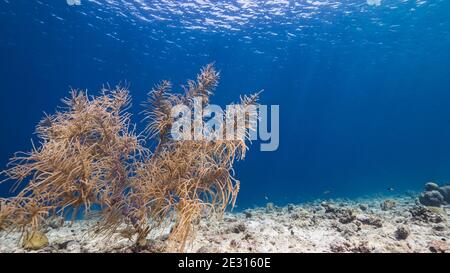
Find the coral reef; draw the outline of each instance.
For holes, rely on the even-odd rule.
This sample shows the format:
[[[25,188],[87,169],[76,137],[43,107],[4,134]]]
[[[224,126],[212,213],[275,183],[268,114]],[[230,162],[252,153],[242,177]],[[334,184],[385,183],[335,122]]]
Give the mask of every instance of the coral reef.
[[[397,206],[389,210],[382,210],[380,205],[386,198],[376,197],[357,200],[339,199],[329,200],[325,203],[321,200],[297,204],[292,204],[282,207],[274,204],[276,211],[267,212],[265,206],[245,210],[241,212],[225,212],[222,217],[199,222],[193,242],[186,246],[186,251],[202,253],[245,252],[255,253],[264,252],[375,252],[407,252],[411,253],[424,252],[450,252],[450,235],[449,222],[447,216],[450,212],[450,207],[444,206],[435,210],[415,204],[416,196],[396,196],[389,199],[396,201]],[[112,235],[112,240],[107,241],[83,235],[83,231],[97,225],[93,219],[76,221],[72,226],[65,225],[61,228],[49,228],[47,235],[49,239],[49,245],[35,252],[133,252],[136,248],[128,238],[129,233],[124,224]],[[166,244],[171,231],[160,226],[159,232],[154,232],[148,238],[148,247],[141,252],[167,252]],[[12,240],[12,236],[7,236],[0,245],[0,252],[25,252]],[[348,216],[350,211],[356,217],[351,221],[340,221]],[[359,208],[363,202],[367,207],[363,210]],[[6,232],[0,232],[0,236]]]
[[[222,214],[228,205],[234,206],[239,189],[239,182],[232,176],[232,169],[235,159],[244,159],[247,148],[246,137],[229,140],[174,140],[169,133],[174,120],[171,111],[175,105],[182,104],[192,107],[195,99],[201,97],[204,106],[209,104],[210,97],[218,83],[219,75],[211,64],[203,68],[195,81],[189,81],[183,94],[172,94],[170,81],[163,81],[150,92],[143,113],[148,124],[144,134],[137,134],[131,121],[131,115],[127,111],[130,106],[130,96],[127,88],[103,89],[100,96],[92,97],[81,91],[73,90],[70,97],[64,100],[65,107],[55,114],[46,116],[36,128],[40,146],[33,145],[31,153],[17,153],[4,173],[8,180],[16,181],[13,189],[23,188],[14,198],[0,199],[0,228],[5,229],[17,229],[23,233],[35,234],[56,217],[76,219],[81,212],[86,217],[95,216],[98,223],[94,228],[97,234],[110,235],[118,231],[120,226],[126,225],[130,239],[134,238],[136,248],[143,249],[149,246],[147,238],[152,231],[164,225],[170,225],[171,231],[167,241],[167,250],[172,251],[183,251],[194,226],[203,214]],[[255,124],[248,121],[247,106],[257,104],[258,94],[242,97],[238,107],[242,112],[246,131],[254,130]],[[144,144],[156,142],[156,147],[151,149]],[[235,126],[242,120],[234,120]]]
[[[419,198],[419,202],[424,205],[427,206],[431,206],[438,207],[442,205],[449,204],[450,204],[450,185],[439,186],[439,185],[433,182],[428,182],[425,186],[425,191],[420,194]]]

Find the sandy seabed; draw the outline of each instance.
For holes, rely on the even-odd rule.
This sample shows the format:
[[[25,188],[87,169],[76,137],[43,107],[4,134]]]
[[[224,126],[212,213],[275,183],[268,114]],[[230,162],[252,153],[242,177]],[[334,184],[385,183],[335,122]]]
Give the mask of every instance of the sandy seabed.
[[[210,252],[214,253],[227,252],[283,252],[420,252],[450,252],[449,206],[438,208],[420,206],[413,196],[401,196],[393,198],[376,198],[356,200],[338,200],[318,201],[296,205],[292,204],[280,208],[269,202],[266,207],[250,209],[237,213],[226,213],[221,219],[204,219],[198,225],[192,241],[186,248],[186,252]],[[0,252],[134,252],[133,241],[126,237],[126,228],[114,234],[109,239],[99,236],[93,236],[89,231],[96,224],[95,220],[81,220],[71,224],[67,222],[61,227],[49,226],[44,229],[49,241],[48,246],[36,251],[29,251],[22,248],[19,238],[21,234],[0,232]],[[149,247],[140,252],[165,252],[165,243],[169,230],[165,229],[148,238]]]

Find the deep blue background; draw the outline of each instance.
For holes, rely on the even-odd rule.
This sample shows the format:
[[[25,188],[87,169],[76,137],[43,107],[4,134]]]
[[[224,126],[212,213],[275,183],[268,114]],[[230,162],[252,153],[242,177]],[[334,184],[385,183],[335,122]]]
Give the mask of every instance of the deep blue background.
[[[299,202],[313,198],[324,198],[323,191],[332,191],[327,197],[351,197],[384,193],[388,187],[394,187],[397,194],[409,190],[419,190],[426,181],[433,180],[444,183],[450,179],[450,1],[432,1],[419,4],[414,1],[383,1],[380,7],[370,7],[363,1],[343,1],[345,9],[317,6],[319,12],[313,19],[290,17],[290,12],[278,17],[267,14],[271,19],[264,21],[257,18],[235,30],[216,28],[212,32],[183,28],[183,20],[201,19],[209,14],[173,15],[171,22],[156,20],[139,20],[128,14],[124,16],[109,8],[105,1],[82,1],[82,6],[68,6],[64,0],[41,1],[21,0],[0,0],[0,116],[0,166],[4,166],[15,151],[29,149],[35,126],[44,111],[52,114],[71,87],[86,89],[93,95],[105,84],[129,83],[134,103],[135,122],[139,122],[140,103],[153,85],[161,79],[169,79],[177,86],[194,77],[201,66],[213,61],[221,72],[221,82],[213,101],[222,105],[238,100],[238,95],[264,89],[262,104],[280,104],[280,146],[277,152],[259,152],[259,144],[255,143],[246,160],[236,166],[237,176],[242,182],[238,203],[241,208],[267,202],[265,197],[277,203]],[[2,184],[0,188],[0,195],[6,195],[10,184]]]

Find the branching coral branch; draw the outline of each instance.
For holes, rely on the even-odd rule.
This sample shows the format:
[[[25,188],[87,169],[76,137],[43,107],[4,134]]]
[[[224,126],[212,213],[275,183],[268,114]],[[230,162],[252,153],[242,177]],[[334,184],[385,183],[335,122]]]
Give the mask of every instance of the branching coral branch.
[[[171,220],[173,225],[169,237],[168,251],[183,251],[200,217],[206,213],[222,213],[228,205],[234,206],[239,189],[239,181],[233,177],[233,165],[235,158],[244,158],[247,148],[246,139],[195,140],[177,141],[172,139],[169,133],[174,121],[171,112],[172,107],[182,102],[192,106],[194,98],[201,97],[204,105],[208,104],[219,79],[219,74],[211,64],[203,68],[195,81],[189,81],[184,93],[177,95],[171,93],[171,82],[164,81],[154,87],[148,96],[143,113],[147,124],[144,135],[149,139],[155,139],[159,145],[149,154],[141,138],[131,129],[130,114],[126,111],[130,105],[129,90],[119,87],[112,90],[104,89],[99,97],[91,97],[82,91],[72,90],[70,97],[63,100],[65,107],[54,115],[46,115],[36,128],[40,146],[34,147],[30,153],[16,154],[3,175],[19,184],[27,184],[14,198],[0,200],[0,228],[13,228],[39,230],[46,220],[56,215],[65,216],[71,213],[74,220],[80,209],[86,216],[96,207],[101,209],[93,211],[101,220],[97,230],[101,233],[114,233],[122,222],[129,225],[135,230],[137,246],[145,246],[148,233]],[[237,109],[242,112],[246,131],[255,129],[256,124],[248,118],[247,107],[257,104],[258,94],[242,97]]]

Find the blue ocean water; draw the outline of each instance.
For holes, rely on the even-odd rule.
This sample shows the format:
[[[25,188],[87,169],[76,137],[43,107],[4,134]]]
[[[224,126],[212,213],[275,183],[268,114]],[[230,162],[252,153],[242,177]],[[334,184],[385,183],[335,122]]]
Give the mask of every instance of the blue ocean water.
[[[176,87],[195,77],[202,65],[213,62],[221,72],[221,82],[212,101],[221,105],[237,100],[240,94],[263,90],[260,103],[280,106],[280,146],[276,152],[260,152],[258,142],[254,143],[246,159],[236,165],[237,178],[241,181],[241,190],[238,200],[239,207],[249,207],[270,201],[280,204],[307,201],[315,198],[348,197],[352,198],[366,195],[403,193],[408,190],[420,190],[424,183],[431,180],[443,183],[450,181],[450,2],[446,0],[347,0],[342,1],[328,0],[219,0],[173,1],[163,0],[81,0],[79,6],[77,1],[55,0],[0,0],[0,115],[0,166],[4,167],[15,151],[29,151],[35,126],[44,113],[53,113],[71,87],[89,90],[89,94],[96,94],[103,84],[129,83],[133,100],[134,121],[139,122],[140,103],[154,84],[163,79],[171,80]],[[1,184],[0,196],[8,196],[10,184]],[[395,192],[386,192],[391,186]]]

